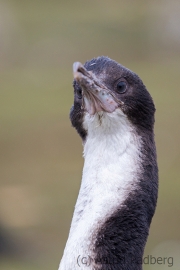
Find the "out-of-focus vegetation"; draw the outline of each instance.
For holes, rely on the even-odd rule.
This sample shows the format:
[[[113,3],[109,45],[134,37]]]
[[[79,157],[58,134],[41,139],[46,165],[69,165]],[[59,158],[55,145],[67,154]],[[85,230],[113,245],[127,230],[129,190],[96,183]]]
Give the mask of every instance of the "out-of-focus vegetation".
[[[179,105],[180,101],[179,79],[180,75],[180,2],[163,0],[157,1],[130,0],[126,1],[110,0],[91,1],[35,0],[28,1],[16,0],[0,1],[0,132],[0,266],[1,270],[36,270],[57,269],[64,247],[67,238],[74,206],[79,188],[83,163],[81,140],[71,126],[68,116],[73,100],[72,81],[72,62],[77,61],[83,62],[99,55],[106,55],[128,67],[140,75],[153,97],[157,108],[155,129],[159,166],[160,186],[158,206],[151,228],[145,254],[152,254],[163,257],[171,256],[175,259],[172,269],[179,269],[180,236],[179,232],[180,224],[180,198],[179,194],[180,188],[180,127],[179,123],[180,113]],[[164,265],[146,265],[143,269],[169,269],[168,263]]]

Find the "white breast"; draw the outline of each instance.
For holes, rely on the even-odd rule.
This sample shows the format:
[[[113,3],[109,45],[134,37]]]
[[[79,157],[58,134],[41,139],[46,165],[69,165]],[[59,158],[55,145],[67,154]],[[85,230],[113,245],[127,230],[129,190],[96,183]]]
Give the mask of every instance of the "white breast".
[[[117,208],[120,209],[131,191],[135,189],[138,178],[138,173],[140,172],[141,156],[140,150],[141,146],[141,139],[136,133],[126,116],[118,109],[112,113],[103,113],[93,116],[86,114],[84,121],[84,127],[88,132],[87,139],[84,145],[84,156],[85,160],[81,185],[75,209],[70,231],[69,236],[60,265],[59,270],[86,269],[93,269],[93,263],[94,253],[93,248],[96,240],[95,236],[99,229],[109,216],[110,217]],[[82,258],[91,258],[92,262],[88,265],[81,262]],[[80,268],[77,262],[81,263]]]

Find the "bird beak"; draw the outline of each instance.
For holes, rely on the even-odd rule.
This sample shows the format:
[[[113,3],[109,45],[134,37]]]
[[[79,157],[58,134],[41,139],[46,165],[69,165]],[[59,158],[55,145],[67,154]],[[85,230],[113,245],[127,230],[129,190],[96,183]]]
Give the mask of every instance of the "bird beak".
[[[91,115],[94,115],[96,112],[103,111],[111,113],[112,112],[119,106],[119,102],[113,92],[111,91],[104,85],[102,83],[92,72],[86,70],[84,66],[79,62],[75,62],[73,65],[73,72],[74,78],[82,89],[83,93],[83,101],[82,105],[85,110]]]

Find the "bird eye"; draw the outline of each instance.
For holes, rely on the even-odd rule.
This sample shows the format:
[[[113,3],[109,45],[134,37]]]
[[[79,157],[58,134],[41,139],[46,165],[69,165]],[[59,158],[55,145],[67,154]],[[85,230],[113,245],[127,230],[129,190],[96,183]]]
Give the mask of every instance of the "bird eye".
[[[127,88],[126,82],[124,81],[120,81],[119,83],[118,81],[117,88],[117,92],[121,94],[126,92]]]
[[[80,100],[82,97],[82,90],[79,86],[76,90],[77,95]]]

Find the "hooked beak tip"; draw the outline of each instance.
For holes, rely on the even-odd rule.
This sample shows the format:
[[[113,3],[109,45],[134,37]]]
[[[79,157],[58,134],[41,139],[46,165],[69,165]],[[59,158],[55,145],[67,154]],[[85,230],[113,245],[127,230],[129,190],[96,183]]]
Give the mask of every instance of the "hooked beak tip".
[[[73,73],[79,72],[81,67],[82,69],[83,67],[83,65],[79,62],[75,62],[73,65]]]

